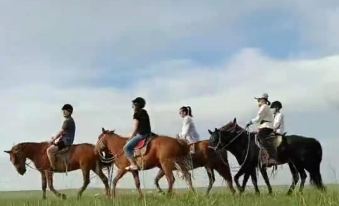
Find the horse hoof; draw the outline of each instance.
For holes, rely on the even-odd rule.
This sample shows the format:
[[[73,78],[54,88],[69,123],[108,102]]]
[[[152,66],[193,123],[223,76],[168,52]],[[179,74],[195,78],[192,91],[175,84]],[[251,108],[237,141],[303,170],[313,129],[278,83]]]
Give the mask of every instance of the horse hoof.
[[[66,198],[68,197],[64,194],[61,194],[61,198],[64,200],[68,199]]]
[[[288,191],[287,194],[289,196],[293,195],[292,194],[292,191]]]

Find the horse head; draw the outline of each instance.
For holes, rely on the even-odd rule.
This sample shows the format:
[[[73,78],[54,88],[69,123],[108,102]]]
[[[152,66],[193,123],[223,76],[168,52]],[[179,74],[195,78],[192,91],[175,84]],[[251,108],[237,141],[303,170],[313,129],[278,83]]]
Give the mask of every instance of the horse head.
[[[208,130],[209,134],[211,135],[209,139],[209,143],[210,147],[216,150],[220,149],[226,145],[230,144],[233,139],[237,134],[241,128],[237,123],[237,121],[235,117],[234,120],[228,123],[220,129],[215,128],[215,130],[214,131]]]
[[[20,146],[21,145],[15,145],[11,150],[5,151],[4,152],[8,153],[10,156],[10,160],[15,167],[17,171],[20,175],[24,175],[26,171],[26,157]]]
[[[106,151],[107,147],[106,149],[106,140],[105,140],[107,136],[113,135],[115,134],[115,130],[107,130],[103,128],[102,129],[102,133],[98,136],[98,140],[96,144],[96,148],[95,146],[97,152],[98,152]]]

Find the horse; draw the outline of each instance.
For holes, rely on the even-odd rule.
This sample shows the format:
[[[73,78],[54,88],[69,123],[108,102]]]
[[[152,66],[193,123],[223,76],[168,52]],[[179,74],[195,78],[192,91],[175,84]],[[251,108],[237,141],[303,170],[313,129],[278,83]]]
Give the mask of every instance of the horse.
[[[175,179],[172,171],[176,168],[183,172],[183,175],[189,186],[190,190],[194,192],[190,174],[185,163],[187,160],[189,152],[189,147],[186,142],[178,141],[177,139],[166,136],[161,136],[159,135],[149,142],[147,152],[136,159],[139,167],[143,170],[147,170],[156,167],[161,168],[167,179],[169,187],[168,190],[168,194],[172,193],[173,186]],[[98,141],[96,145],[96,149],[99,154],[103,151],[108,152],[113,155],[114,163],[118,169],[117,174],[113,180],[112,189],[113,198],[116,196],[116,186],[119,180],[128,172],[125,168],[130,165],[129,161],[124,154],[123,147],[127,142],[128,138],[120,136],[113,131],[106,130],[102,127],[102,133],[98,136]],[[143,197],[140,187],[139,171],[131,171],[135,181],[135,184],[139,194],[139,198]]]
[[[208,195],[215,181],[214,169],[223,177],[223,178],[227,183],[229,188],[232,193],[235,193],[233,186],[232,178],[229,166],[227,156],[227,152],[225,151],[216,152],[212,150],[209,146],[208,140],[198,141],[194,146],[195,148],[195,153],[191,155],[191,164],[190,169],[193,169],[201,167],[205,167],[209,180],[209,184],[206,193]],[[159,193],[163,193],[163,192],[159,185],[159,180],[164,176],[164,172],[160,169],[155,179],[155,185]]]
[[[259,167],[261,173],[271,195],[272,190],[266,170],[266,164],[259,166],[259,159],[261,151],[255,141],[255,133],[250,133],[246,130],[238,125],[236,119],[232,121],[220,129],[217,129],[213,132],[209,129],[210,137],[209,142],[212,147],[217,150],[229,150],[236,158],[241,167],[234,178],[237,187],[240,192],[244,192],[249,177],[250,175],[257,194],[259,194],[259,190],[257,184],[256,168]],[[320,164],[322,160],[322,148],[320,143],[316,139],[305,137],[298,135],[284,135],[280,144],[277,149],[277,158],[278,164],[288,164],[293,177],[293,181],[287,193],[288,195],[292,194],[295,187],[299,180],[299,175],[301,179],[299,191],[302,193],[307,176],[305,170],[309,172],[311,184],[316,186],[316,188],[322,191],[325,191],[320,171]],[[244,175],[242,187],[239,183],[239,177]]]
[[[57,172],[61,173],[81,169],[83,177],[83,184],[76,197],[80,198],[83,192],[87,187],[90,182],[90,170],[97,174],[104,184],[107,196],[110,197],[110,191],[107,178],[102,171],[102,167],[100,161],[100,157],[96,154],[94,145],[85,143],[71,146],[68,149],[63,155],[68,155],[61,159],[57,152],[57,164],[56,168],[52,170],[46,151],[50,144],[49,142],[23,142],[12,147],[11,150],[3,151],[10,155],[10,160],[20,175],[24,175],[26,172],[27,159],[32,161],[36,169],[41,174],[42,188],[43,193],[41,198],[46,199],[46,191],[47,185],[52,192],[58,197],[66,200],[66,195],[56,191],[53,185],[53,173]]]

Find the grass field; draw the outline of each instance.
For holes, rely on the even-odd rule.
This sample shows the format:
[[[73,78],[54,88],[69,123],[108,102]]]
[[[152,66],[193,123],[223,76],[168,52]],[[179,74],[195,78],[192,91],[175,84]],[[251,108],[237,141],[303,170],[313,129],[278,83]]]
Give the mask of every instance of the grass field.
[[[68,200],[61,200],[56,198],[50,193],[48,193],[48,200],[41,200],[41,191],[9,192],[0,192],[0,206],[37,206],[41,205],[52,206],[59,206],[63,205],[68,206],[94,206],[117,205],[127,206],[140,205],[149,205],[182,206],[186,205],[203,206],[224,205],[247,206],[264,205],[275,206],[306,205],[325,205],[323,206],[339,205],[339,186],[327,186],[327,193],[321,193],[309,187],[306,188],[303,194],[296,193],[291,196],[285,196],[286,188],[282,187],[275,187],[275,194],[271,196],[266,195],[266,190],[262,187],[262,194],[259,196],[255,195],[251,189],[242,195],[237,194],[233,195],[228,192],[228,190],[224,191],[220,188],[215,188],[209,196],[205,196],[202,189],[195,194],[190,193],[184,190],[176,190],[175,194],[171,197],[159,194],[151,190],[144,191],[145,195],[145,199],[139,200],[135,190],[120,190],[117,198],[113,200],[106,199],[103,195],[103,190],[91,189],[87,190],[81,200],[76,200],[76,191],[72,190],[62,191],[68,195]]]

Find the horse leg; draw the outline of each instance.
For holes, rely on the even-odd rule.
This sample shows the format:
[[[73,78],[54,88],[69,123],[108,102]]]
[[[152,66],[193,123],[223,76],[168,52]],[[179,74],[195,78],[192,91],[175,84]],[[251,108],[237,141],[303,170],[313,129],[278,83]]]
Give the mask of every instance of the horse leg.
[[[102,181],[105,186],[106,195],[107,197],[111,197],[110,190],[108,182],[108,179],[104,173],[103,174],[102,168],[101,168],[97,166],[98,167],[94,170],[95,174],[97,174]]]
[[[242,166],[240,169],[234,177],[234,180],[236,184],[237,188],[239,192],[242,192],[242,187],[240,186],[239,179],[244,173],[244,169]]]
[[[268,176],[267,172],[266,167],[262,166],[260,166],[260,171],[265,182],[268,188],[268,193],[271,194],[272,194],[272,189]]]
[[[117,174],[113,180],[113,186],[112,190],[113,194],[113,197],[116,197],[116,187],[117,183],[119,180],[120,179],[125,175],[127,171],[122,169],[118,169],[118,170]]]
[[[227,183],[229,188],[233,194],[236,192],[236,191],[233,186],[232,176],[230,170],[230,169],[227,165],[227,167],[223,165],[218,165],[218,166],[214,168],[219,174],[219,175],[223,177],[223,178]]]
[[[135,184],[139,194],[139,197],[140,199],[143,198],[143,194],[140,187],[140,183],[139,172],[137,171],[133,171],[132,174],[134,178]]]
[[[209,180],[209,184],[206,192],[206,195],[208,195],[215,181],[215,179],[214,170],[209,167],[205,167]]]
[[[248,180],[250,176],[250,173],[246,173],[244,174],[243,183],[241,187],[240,193],[243,193],[245,190],[246,185]]]
[[[173,185],[175,181],[175,180],[172,170],[173,172],[173,168],[174,166],[169,161],[165,160],[165,162],[162,162],[161,165],[163,171],[166,177],[168,184],[168,194],[171,195],[172,193]]]
[[[307,175],[304,169],[304,168],[297,166],[297,169],[300,175],[300,179],[301,179],[299,191],[301,194],[303,191],[304,186],[307,176]]]
[[[292,174],[293,180],[291,185],[287,193],[289,195],[291,195],[293,191],[295,188],[295,187],[299,180],[299,175],[297,170],[293,163],[289,162],[288,163],[289,167]]]
[[[46,175],[43,171],[40,171],[41,175],[42,187],[43,194],[42,198],[45,199],[46,199],[46,190],[47,186]]]
[[[254,167],[251,173],[251,176],[252,182],[254,186],[256,194],[259,195],[260,193],[257,183],[257,177],[256,170]]]
[[[58,192],[59,191],[56,191],[53,185],[53,172],[48,171],[47,170],[45,174],[47,175],[47,183],[50,190],[52,192],[58,197],[64,199],[66,199],[66,195]]]
[[[164,174],[163,170],[159,169],[161,170],[159,170],[154,182],[157,189],[159,193],[163,193],[163,190],[160,188],[159,181],[165,174]]]
[[[78,193],[77,198],[80,199],[84,190],[85,190],[90,182],[90,170],[84,169],[82,169],[83,179],[83,185]]]

